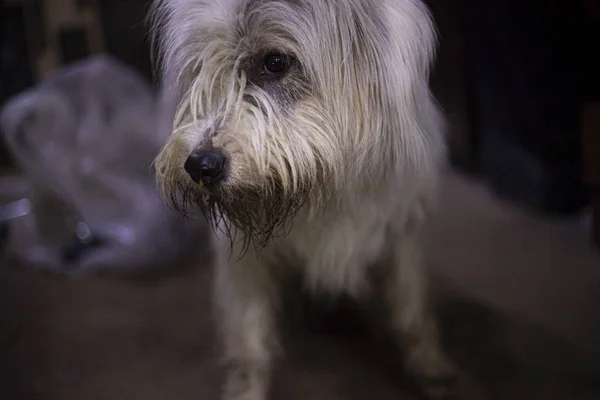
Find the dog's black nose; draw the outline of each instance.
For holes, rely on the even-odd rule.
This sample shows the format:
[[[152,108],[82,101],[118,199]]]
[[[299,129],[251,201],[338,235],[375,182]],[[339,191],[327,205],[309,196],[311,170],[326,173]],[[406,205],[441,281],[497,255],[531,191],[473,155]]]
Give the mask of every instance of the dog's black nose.
[[[221,180],[224,174],[225,162],[226,161],[225,156],[221,151],[213,150],[194,150],[188,157],[184,165],[185,170],[196,183],[202,182],[206,185],[214,184]]]

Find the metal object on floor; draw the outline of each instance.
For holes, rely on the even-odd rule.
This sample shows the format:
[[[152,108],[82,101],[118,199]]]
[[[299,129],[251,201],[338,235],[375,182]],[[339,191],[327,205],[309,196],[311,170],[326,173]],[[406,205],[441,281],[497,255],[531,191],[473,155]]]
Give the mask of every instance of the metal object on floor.
[[[152,161],[169,133],[165,108],[170,104],[167,99],[158,98],[149,85],[130,67],[111,57],[102,56],[69,65],[60,69],[36,86],[10,99],[0,114],[2,136],[22,175],[16,182],[1,182],[0,204],[25,198],[31,203],[15,203],[4,209],[7,218],[12,218],[5,253],[18,262],[29,267],[57,272],[112,271],[121,272],[138,271],[166,267],[191,249],[199,232],[166,208],[157,191],[150,168]]]
[[[10,233],[10,224],[12,220],[28,215],[31,211],[31,204],[29,200],[24,198],[0,206],[0,253],[2,253],[6,245],[7,245]]]

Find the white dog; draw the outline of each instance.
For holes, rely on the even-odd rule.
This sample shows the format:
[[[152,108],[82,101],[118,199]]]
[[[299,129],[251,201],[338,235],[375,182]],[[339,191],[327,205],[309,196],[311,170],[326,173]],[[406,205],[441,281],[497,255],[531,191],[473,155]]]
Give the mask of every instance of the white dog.
[[[164,88],[173,89],[180,102],[174,121],[174,132],[156,160],[157,177],[163,193],[179,211],[189,211],[188,206],[198,205],[214,224],[217,258],[214,294],[218,321],[228,368],[224,400],[266,400],[273,358],[278,350],[277,316],[281,290],[287,277],[300,272],[308,289],[335,294],[348,294],[358,299],[377,296],[386,302],[390,324],[406,354],[407,369],[430,395],[446,396],[448,379],[456,374],[441,348],[435,324],[427,304],[425,271],[420,254],[422,226],[433,206],[439,171],[445,155],[442,118],[428,87],[428,77],[437,42],[430,14],[421,0],[158,0],[152,14]],[[374,271],[381,277],[382,285],[372,285],[368,278]]]

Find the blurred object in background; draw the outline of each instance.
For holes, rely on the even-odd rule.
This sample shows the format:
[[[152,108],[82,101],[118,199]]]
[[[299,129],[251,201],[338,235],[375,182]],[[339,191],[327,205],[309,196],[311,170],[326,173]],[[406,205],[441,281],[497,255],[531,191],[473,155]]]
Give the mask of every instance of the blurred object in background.
[[[151,78],[150,52],[145,21],[150,3],[148,0],[19,0],[22,6],[23,22],[27,32],[27,40],[32,67],[38,80],[43,79],[48,73],[61,66],[93,56],[106,53],[127,63],[147,78]]]
[[[600,54],[597,50],[600,31],[600,0],[567,1],[563,0],[534,0],[527,2],[515,0],[425,0],[431,9],[440,31],[441,46],[432,78],[432,87],[444,110],[448,121],[448,145],[452,166],[485,182],[494,193],[533,214],[578,218],[591,210],[593,239],[600,245]]]
[[[134,68],[148,79],[152,79],[149,44],[147,38],[147,28],[144,22],[150,2],[145,0],[0,0],[0,106],[10,97],[42,80],[56,68],[100,54],[109,54]],[[0,142],[0,173],[11,171],[14,166],[6,151],[4,143]]]
[[[37,86],[11,99],[0,114],[0,123],[8,148],[24,177],[5,178],[0,185],[0,199],[7,215],[18,215],[11,219],[7,253],[18,260],[34,267],[58,271],[123,270],[157,267],[171,262],[193,245],[198,232],[165,207],[156,190],[151,163],[169,132],[162,116],[169,114],[168,103],[157,99],[150,87],[136,71],[111,58],[99,56],[58,69]],[[17,200],[28,199],[32,212],[19,212]]]
[[[578,29],[583,23],[581,3],[552,0],[518,1],[489,0],[469,3],[466,19],[470,68],[474,81],[474,101],[480,169],[496,193],[525,205],[537,212],[551,215],[579,213],[586,205],[587,201],[581,170],[581,134],[579,126],[579,117],[581,102],[580,86],[590,84],[581,76],[579,66],[580,52],[584,47],[577,45],[582,39]]]
[[[28,35],[28,46],[36,77],[39,81],[44,78],[51,72],[60,66],[84,59],[90,56],[105,52],[104,37],[97,0],[20,0],[24,7],[25,19],[25,25]]]

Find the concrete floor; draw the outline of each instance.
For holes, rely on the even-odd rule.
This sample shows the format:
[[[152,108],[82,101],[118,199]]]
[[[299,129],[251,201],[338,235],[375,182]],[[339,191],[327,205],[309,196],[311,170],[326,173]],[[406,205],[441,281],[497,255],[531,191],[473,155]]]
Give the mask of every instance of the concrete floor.
[[[432,242],[428,252],[445,338],[453,358],[490,390],[492,399],[529,400],[600,400],[600,276],[600,253],[589,244],[587,232],[577,221],[543,221],[527,215],[493,198],[480,186],[454,175],[445,180],[439,217],[432,231]],[[110,400],[121,399],[216,400],[221,376],[215,362],[215,350],[208,310],[207,267],[177,271],[161,279],[131,281],[93,277],[66,278],[41,274],[6,264],[0,271],[0,398],[6,400]],[[386,367],[370,354],[375,348],[367,335],[353,332],[352,325],[346,324],[337,329],[299,329],[290,337],[287,356],[277,369],[272,399],[358,400],[414,399],[398,372]]]

